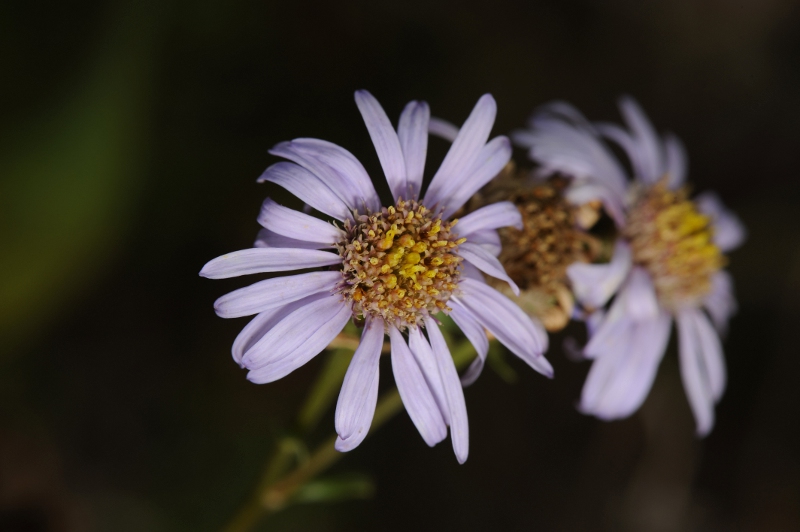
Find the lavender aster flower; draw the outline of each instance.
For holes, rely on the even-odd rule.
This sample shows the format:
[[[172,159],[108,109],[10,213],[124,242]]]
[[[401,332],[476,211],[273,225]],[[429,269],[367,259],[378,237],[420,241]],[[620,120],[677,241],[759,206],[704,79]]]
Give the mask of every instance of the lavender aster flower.
[[[609,264],[574,264],[567,269],[576,296],[587,309],[600,309],[615,295],[608,311],[597,310],[589,319],[590,339],[582,353],[594,361],[581,394],[580,410],[604,419],[624,418],[638,409],[649,391],[668,342],[672,319],[677,323],[681,375],[700,437],[713,428],[715,403],[719,401],[725,387],[726,371],[720,339],[736,306],[730,276],[722,269],[726,262],[723,253],[735,248],[744,240],[744,230],[737,218],[725,209],[715,195],[706,194],[691,200],[684,185],[688,163],[681,142],[671,134],[660,138],[639,106],[628,97],[619,104],[629,129],[610,124],[591,125],[572,107],[563,103],[552,104],[532,118],[529,129],[515,133],[515,141],[530,148],[530,156],[542,165],[543,173],[561,173],[574,178],[567,197],[577,204],[599,199],[616,223],[620,234]],[[631,180],[600,137],[615,141],[629,157],[635,178]]]
[[[385,334],[389,336],[393,372],[403,404],[426,443],[432,446],[446,438],[448,425],[457,459],[463,464],[468,454],[468,424],[462,385],[435,316],[441,312],[450,315],[479,353],[464,378],[473,379],[481,371],[488,349],[486,329],[536,370],[551,377],[553,369],[542,355],[548,339],[510,300],[478,279],[462,273],[467,266],[512,283],[495,257],[480,244],[482,236],[504,226],[521,224],[518,210],[509,202],[490,205],[458,220],[451,218],[472,194],[498,173],[510,159],[511,147],[506,136],[487,141],[497,112],[493,97],[485,94],[478,102],[432,180],[424,197],[420,199],[430,113],[427,103],[413,101],[404,108],[396,132],[378,101],[367,91],[358,91],[354,97],[374,144],[395,203],[383,207],[366,171],[352,154],[339,146],[318,139],[298,139],[276,145],[270,153],[291,160],[270,166],[259,179],[281,185],[315,209],[337,220],[332,224],[266,200],[258,219],[263,228],[254,248],[228,254],[208,262],[200,275],[215,278],[322,267],[326,270],[269,279],[225,295],[214,304],[218,315],[227,318],[257,314],[233,343],[233,358],[247,370],[250,381],[264,384],[282,378],[321,352],[352,318],[363,325],[362,338],[346,374],[336,409],[337,450],[349,451],[361,443],[370,427],[377,401],[380,356]]]

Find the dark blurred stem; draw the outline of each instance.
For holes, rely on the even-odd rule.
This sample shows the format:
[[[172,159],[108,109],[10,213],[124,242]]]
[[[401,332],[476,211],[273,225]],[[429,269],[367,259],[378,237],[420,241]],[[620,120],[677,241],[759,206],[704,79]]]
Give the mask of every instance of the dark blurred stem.
[[[239,511],[225,528],[225,532],[247,532],[252,530],[261,520],[285,507],[300,488],[342,458],[344,454],[335,450],[334,446],[337,436],[334,434],[317,447],[308,459],[301,462],[297,468],[276,480],[276,477],[297,454],[297,440],[288,438],[280,442],[273,456],[268,463],[258,487],[253,496]],[[370,431],[371,434],[402,409],[402,401],[396,388],[384,393],[377,404]],[[474,357],[474,350],[467,340],[463,340],[450,350],[457,368],[463,368]]]

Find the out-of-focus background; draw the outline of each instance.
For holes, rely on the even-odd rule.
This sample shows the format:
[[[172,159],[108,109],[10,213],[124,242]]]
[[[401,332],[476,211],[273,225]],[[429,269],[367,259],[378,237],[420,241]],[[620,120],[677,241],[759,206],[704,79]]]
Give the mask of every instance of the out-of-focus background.
[[[748,241],[729,261],[741,307],[725,343],[730,376],[712,435],[699,442],[679,380],[674,345],[665,359],[653,390],[639,415],[609,424],[579,414],[574,407],[589,364],[569,361],[559,349],[565,335],[555,335],[549,355],[558,377],[551,382],[509,357],[518,379],[510,384],[490,370],[467,393],[472,448],[467,464],[458,466],[448,440],[429,450],[404,412],[372,435],[332,471],[370,475],[375,486],[372,498],[295,506],[271,519],[269,530],[800,530],[800,359],[797,339],[800,316],[800,5],[781,0],[713,1],[382,2],[142,1],[77,0],[47,4],[9,0],[0,5],[0,483],[0,531],[199,531],[220,529],[252,489],[276,438],[293,432],[294,415],[325,357],[270,385],[253,386],[229,356],[230,344],[245,322],[216,318],[211,303],[248,280],[208,281],[197,274],[207,259],[252,245],[260,203],[268,194],[297,207],[280,189],[254,180],[274,159],[266,150],[279,141],[307,135],[334,141],[355,153],[377,179],[383,179],[376,155],[353,101],[354,89],[370,89],[394,120],[409,99],[427,99],[435,115],[460,123],[482,93],[492,92],[499,106],[495,135],[521,127],[534,107],[555,98],[569,100],[595,120],[619,120],[615,100],[625,92],[637,97],[658,128],[675,132],[685,141],[696,191],[715,189],[750,229]],[[309,439],[320,442],[334,427],[330,411]],[[432,140],[430,173],[447,146]],[[566,333],[583,338],[577,326]]]

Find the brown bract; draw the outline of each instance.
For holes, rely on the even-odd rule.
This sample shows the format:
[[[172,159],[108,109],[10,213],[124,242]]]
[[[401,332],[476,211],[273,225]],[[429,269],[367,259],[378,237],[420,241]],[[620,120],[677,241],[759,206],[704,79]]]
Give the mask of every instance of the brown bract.
[[[354,316],[360,318],[369,315],[379,317],[401,329],[419,325],[425,316],[450,310],[446,303],[457,288],[461,258],[457,253],[458,245],[467,240],[459,237],[451,230],[458,220],[443,221],[440,216],[413,200],[405,201],[400,199],[395,206],[384,208],[379,212],[356,216],[354,221],[345,221],[346,238],[336,246],[343,261],[343,282],[338,291],[351,302]]]

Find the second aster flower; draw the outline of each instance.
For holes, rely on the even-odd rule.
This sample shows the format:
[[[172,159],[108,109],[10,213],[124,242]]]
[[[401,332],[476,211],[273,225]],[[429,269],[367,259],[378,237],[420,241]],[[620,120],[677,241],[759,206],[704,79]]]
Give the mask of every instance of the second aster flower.
[[[344,452],[355,448],[367,435],[377,403],[379,360],[385,334],[390,338],[392,369],[404,406],[425,441],[432,446],[445,438],[449,425],[456,458],[463,463],[468,457],[468,421],[461,382],[435,316],[440,312],[450,315],[479,353],[464,379],[472,379],[481,371],[488,349],[487,330],[539,372],[552,377],[552,368],[542,354],[547,348],[547,335],[507,298],[478,278],[461,272],[468,265],[515,286],[493,254],[482,245],[485,235],[501,227],[522,223],[517,209],[509,202],[488,205],[457,221],[451,216],[509,161],[511,150],[508,138],[500,136],[487,142],[496,115],[496,104],[489,94],[479,100],[424,194],[420,196],[427,148],[429,109],[425,102],[411,102],[404,109],[396,131],[379,103],[367,91],[358,91],[355,99],[373,142],[394,200],[383,206],[364,167],[350,152],[332,143],[315,139],[298,139],[276,145],[270,153],[291,160],[270,166],[260,178],[286,188],[314,209],[335,219],[334,225],[266,199],[258,220],[264,228],[254,248],[235,252],[210,261],[200,274],[212,278],[326,267],[320,271],[264,280],[221,297],[214,306],[222,318],[257,314],[234,341],[233,358],[249,371],[248,379],[256,383],[269,383],[285,376],[321,352],[352,318],[364,326],[361,340],[344,379],[336,410],[337,449]]]
[[[685,183],[687,164],[683,147],[675,136],[658,136],[646,116],[633,100],[625,97],[620,106],[629,129],[610,124],[589,124],[577,110],[564,103],[551,104],[532,118],[529,129],[515,133],[515,141],[530,148],[530,156],[542,165],[544,172],[558,172],[574,179],[566,198],[577,204],[600,200],[620,232],[609,264],[574,264],[567,269],[577,299],[593,313],[589,318],[590,338],[582,353],[594,361],[581,394],[581,410],[605,419],[623,418],[637,410],[647,396],[668,343],[672,321],[677,323],[680,372],[700,436],[708,433],[714,424],[714,406],[725,388],[726,372],[720,338],[735,307],[731,278],[724,270],[724,253],[740,245],[745,231],[737,218],[725,209],[715,195],[705,194],[690,200]],[[617,143],[629,158],[635,177],[629,180],[621,164],[603,142],[603,136]],[[607,312],[602,309],[614,297]]]

